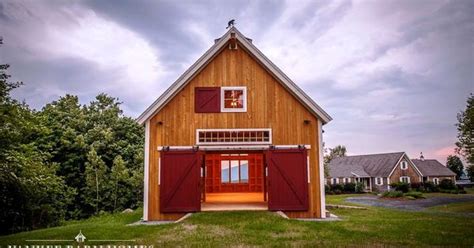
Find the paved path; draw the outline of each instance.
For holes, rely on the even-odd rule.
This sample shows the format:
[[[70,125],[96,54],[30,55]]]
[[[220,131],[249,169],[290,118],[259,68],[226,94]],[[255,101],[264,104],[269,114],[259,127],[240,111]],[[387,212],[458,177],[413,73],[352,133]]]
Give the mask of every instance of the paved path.
[[[421,211],[426,208],[441,205],[452,203],[474,201],[474,195],[458,195],[455,197],[450,197],[438,196],[430,197],[426,199],[411,200],[405,199],[391,199],[381,198],[377,196],[370,196],[350,197],[346,198],[346,201],[350,202],[364,205],[391,208],[413,211]]]

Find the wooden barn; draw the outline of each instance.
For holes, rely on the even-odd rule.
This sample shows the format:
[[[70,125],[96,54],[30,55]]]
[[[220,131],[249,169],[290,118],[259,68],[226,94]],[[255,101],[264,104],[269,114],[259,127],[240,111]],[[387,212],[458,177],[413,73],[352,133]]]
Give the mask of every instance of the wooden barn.
[[[180,77],[138,118],[138,122],[144,125],[146,130],[145,147],[144,190],[144,221],[178,219],[187,213],[217,209],[258,209],[284,212],[291,218],[325,218],[324,177],[322,159],[322,126],[332,118],[252,44],[252,40],[241,34],[235,27],[231,27],[222,37]]]

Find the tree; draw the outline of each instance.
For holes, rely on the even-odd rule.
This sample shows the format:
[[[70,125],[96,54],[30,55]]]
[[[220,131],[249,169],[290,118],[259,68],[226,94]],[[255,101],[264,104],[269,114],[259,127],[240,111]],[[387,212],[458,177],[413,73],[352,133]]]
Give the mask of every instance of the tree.
[[[455,156],[451,155],[447,157],[447,164],[446,164],[449,169],[455,173],[456,173],[456,178],[459,179],[463,174],[464,167],[462,162],[460,158],[457,156]]]
[[[466,109],[457,114],[458,123],[456,124],[458,132],[458,140],[456,143],[456,152],[461,155],[465,158],[468,164],[468,171],[474,171],[474,168],[472,168],[474,165],[474,95],[472,94],[468,97]],[[470,175],[471,181],[474,181],[472,172],[467,174]]]
[[[38,142],[51,131],[42,125],[36,114],[24,103],[19,102],[11,97],[11,91],[21,86],[21,82],[8,82],[10,76],[7,72],[9,65],[3,63],[0,67],[0,234],[9,233],[56,225],[65,218],[66,208],[75,190],[67,187],[63,179],[56,175],[57,165],[49,161],[49,154],[42,151],[38,146]]]
[[[104,188],[103,184],[107,183],[106,175],[107,169],[105,164],[102,160],[100,156],[98,156],[96,150],[92,147],[87,156],[86,168],[85,170],[87,199],[90,206],[94,207],[96,214],[99,213],[99,209],[101,201],[101,197],[104,193],[105,186]]]
[[[465,111],[462,111],[457,115],[458,123],[456,124],[458,132],[458,142],[456,142],[457,149],[456,150],[460,155],[464,156],[470,165],[474,165],[474,96],[472,93],[467,100],[467,105]]]
[[[468,167],[466,171],[467,171],[467,174],[471,181],[474,182],[474,165],[473,167],[472,165]]]
[[[111,171],[110,180],[112,184],[112,189],[113,207],[113,211],[117,210],[117,200],[125,195],[121,194],[120,195],[119,189],[120,190],[119,186],[125,186],[128,184],[127,179],[129,179],[129,170],[125,167],[125,162],[120,155],[117,155],[114,160]],[[123,199],[120,200],[123,202]]]
[[[333,159],[337,157],[342,157],[346,156],[346,151],[347,153],[346,147],[342,145],[338,145],[333,148],[329,148],[329,152],[328,154],[324,156],[324,169],[325,177],[328,177],[329,175],[329,164],[331,161]]]

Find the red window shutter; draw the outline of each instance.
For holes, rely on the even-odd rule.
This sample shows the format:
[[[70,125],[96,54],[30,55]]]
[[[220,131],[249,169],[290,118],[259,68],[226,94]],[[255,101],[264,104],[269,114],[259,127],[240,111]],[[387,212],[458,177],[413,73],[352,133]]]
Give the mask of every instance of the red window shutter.
[[[201,204],[200,199],[200,169],[202,158],[202,154],[199,152],[190,150],[188,151],[161,151],[160,156],[160,210],[165,213],[190,212],[200,211]]]
[[[195,90],[195,112],[198,113],[219,113],[220,111],[220,87],[196,87]]]
[[[268,204],[269,210],[276,211],[280,210],[287,211],[308,211],[308,195],[307,162],[307,153],[306,149],[277,149],[275,150],[268,150],[266,153],[266,157],[268,169]]]

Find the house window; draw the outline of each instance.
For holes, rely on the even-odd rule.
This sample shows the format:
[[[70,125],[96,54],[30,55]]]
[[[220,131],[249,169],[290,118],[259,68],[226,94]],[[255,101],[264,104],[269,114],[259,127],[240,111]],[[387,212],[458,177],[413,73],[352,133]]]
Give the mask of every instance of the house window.
[[[221,87],[221,112],[246,112],[247,110],[247,92],[246,87]]]
[[[437,178],[433,178],[433,183],[436,185],[440,184],[439,183],[439,179]]]
[[[402,176],[401,178],[400,176],[400,182],[406,183],[410,183],[410,177],[406,176]]]
[[[222,160],[221,163],[221,183],[248,183],[248,160]]]
[[[337,178],[332,178],[332,183],[333,185],[337,184]]]
[[[196,144],[201,145],[220,145],[231,144],[235,145],[242,144],[272,144],[271,135],[271,129],[196,129]]]
[[[400,164],[401,169],[403,170],[407,170],[408,168],[408,163],[406,161],[402,161]]]
[[[383,178],[379,177],[376,177],[376,182],[375,180],[376,185],[383,185]]]

